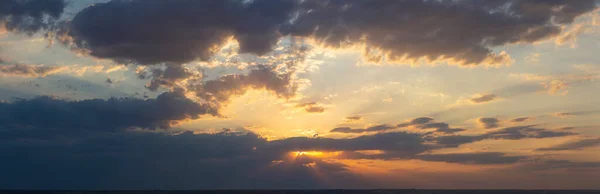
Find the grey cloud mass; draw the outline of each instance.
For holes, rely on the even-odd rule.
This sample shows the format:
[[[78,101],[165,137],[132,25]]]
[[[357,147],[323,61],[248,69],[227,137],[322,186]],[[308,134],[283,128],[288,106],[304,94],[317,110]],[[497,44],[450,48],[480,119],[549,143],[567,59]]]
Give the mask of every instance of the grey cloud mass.
[[[51,27],[53,20],[57,19],[62,14],[63,10],[67,3],[63,0],[45,0],[41,1],[37,0],[2,0],[0,3],[0,23],[1,27],[9,31],[30,34]]]
[[[175,91],[161,94],[155,99],[144,100],[132,98],[112,98],[108,100],[96,99],[77,101],[69,101],[43,96],[27,100],[23,99],[10,102],[0,102],[0,125],[4,127],[9,127],[26,128],[30,127],[41,128],[39,127],[66,130],[84,129],[107,130],[122,130],[130,128],[146,128],[150,129],[169,128],[172,124],[182,120],[199,118],[202,115],[217,115],[217,110],[207,105],[200,105],[188,99],[180,92]]]
[[[540,148],[536,150],[538,151],[551,151],[572,150],[577,150],[591,147],[600,146],[600,138],[596,138],[592,139],[585,139],[573,141],[553,146],[545,148]]]
[[[506,164],[515,163],[521,160],[527,158],[523,156],[506,156],[505,153],[497,152],[482,152],[478,153],[475,153],[462,153],[440,154],[429,154],[417,155],[416,158],[427,161],[441,161],[450,163],[471,164]]]
[[[245,94],[248,89],[263,89],[274,93],[277,97],[284,98],[288,98],[293,97],[296,93],[298,86],[292,79],[292,73],[286,73],[283,74],[276,72],[273,68],[264,66],[257,66],[259,67],[252,68],[247,75],[233,74],[221,76],[218,79],[205,81],[199,85],[192,85],[187,89],[194,92],[196,96],[218,107],[229,101],[230,97],[237,96]]]
[[[354,174],[344,165],[335,161],[297,155],[292,159],[293,152],[306,150],[329,151],[341,151],[340,159],[375,159],[379,160],[412,159],[441,162],[478,165],[515,163],[526,157],[520,156],[508,156],[502,153],[469,153],[433,154],[429,151],[448,147],[441,137],[460,137],[456,136],[442,136],[433,138],[425,134],[402,132],[379,133],[344,139],[295,137],[269,141],[253,133],[237,133],[226,131],[214,134],[197,134],[190,132],[175,133],[168,131],[131,131],[126,128],[168,128],[174,122],[207,114],[214,114],[209,107],[195,104],[176,91],[161,94],[155,99],[144,100],[136,99],[123,99],[67,101],[44,97],[0,103],[0,153],[4,153],[0,165],[0,187],[10,189],[26,187],[40,189],[203,189],[236,188],[240,189],[281,188],[336,188],[350,183],[357,188],[373,188],[372,183]],[[510,139],[527,138],[545,138],[571,134],[560,134],[529,126],[502,129],[478,136],[463,136],[471,141],[498,138]],[[359,151],[379,150],[384,153],[371,155]],[[312,168],[318,169],[322,176],[312,176]],[[595,166],[587,164],[576,164],[575,168]],[[379,125],[371,127],[379,129],[391,127],[388,125]],[[571,168],[566,164],[560,163],[562,168]],[[31,179],[31,174],[37,174],[36,179]]]
[[[372,59],[401,60],[414,60],[425,58],[430,60],[449,59],[459,65],[471,65],[484,64],[494,66],[509,65],[512,59],[506,53],[492,53],[492,47],[518,43],[528,44],[554,37],[560,34],[562,26],[573,22],[576,17],[593,10],[596,6],[593,0],[569,1],[535,1],[503,0],[490,2],[470,1],[375,1],[361,0],[339,1],[270,1],[266,0],[244,1],[239,0],[207,1],[182,0],[178,1],[135,0],[131,1],[112,1],[91,6],[78,13],[68,25],[68,34],[73,40],[75,46],[87,50],[95,57],[147,64],[168,62],[183,63],[197,59],[208,60],[216,48],[232,36],[240,43],[240,53],[266,54],[282,36],[288,35],[312,38],[329,47],[343,47],[360,44],[366,45],[368,53]]]
[[[491,131],[485,133],[480,135],[470,136],[455,135],[449,136],[440,136],[434,138],[437,143],[441,145],[445,145],[451,147],[456,147],[465,144],[490,139],[516,140],[532,138],[539,139],[546,138],[561,137],[577,135],[578,134],[573,132],[557,131],[550,130],[543,128],[536,128],[535,125],[525,125],[523,126],[518,126],[502,128]]]
[[[278,31],[278,27],[289,19],[296,1],[268,1],[260,0],[247,3],[233,0],[215,0],[203,1],[187,0],[173,1],[151,0],[135,0],[133,1],[112,1],[91,6],[78,13],[69,24],[68,35],[72,37],[74,45],[80,48],[88,49],[91,55],[102,58],[107,58],[119,61],[147,64],[166,63],[183,63],[198,59],[207,60],[211,57],[217,47],[224,43],[232,35],[240,44],[240,52],[262,55],[270,51],[282,35]]]
[[[382,132],[390,130],[395,129],[412,126],[422,129],[436,129],[433,131],[428,132],[425,134],[440,133],[447,134],[451,134],[467,130],[462,128],[453,128],[449,126],[449,124],[441,122],[430,122],[435,119],[428,117],[418,117],[406,122],[401,123],[396,125],[382,124],[371,126],[365,129],[353,129],[349,127],[340,127],[330,130],[330,132],[343,133],[355,133],[378,132]]]

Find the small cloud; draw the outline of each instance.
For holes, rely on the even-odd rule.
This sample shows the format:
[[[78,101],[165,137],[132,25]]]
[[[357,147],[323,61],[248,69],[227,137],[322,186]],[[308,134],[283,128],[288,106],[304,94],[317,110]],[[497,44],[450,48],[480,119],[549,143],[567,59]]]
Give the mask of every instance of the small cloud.
[[[530,63],[535,64],[539,63],[541,54],[539,53],[533,53],[529,55],[528,55],[524,58],[525,60],[526,61]]]
[[[417,125],[429,123],[429,122],[434,120],[433,118],[427,117],[417,117],[408,122],[402,123],[397,125],[397,127],[405,127],[413,125]]]
[[[512,122],[524,122],[531,121],[535,119],[534,117],[518,117],[520,118],[515,118],[510,121]]]
[[[309,103],[304,103],[296,105],[297,108],[303,108],[306,112],[311,113],[323,113],[325,110],[325,108],[321,105],[316,102],[307,102]]]
[[[105,83],[109,84],[113,84],[114,83],[113,80],[112,80],[109,78],[107,78],[105,82]]]
[[[349,117],[346,117],[343,119],[345,123],[352,123],[360,121],[364,120],[363,119],[363,117],[359,116],[353,116]]]
[[[565,32],[558,36],[555,40],[556,45],[564,45],[568,44],[571,48],[575,48],[576,46],[577,36],[582,33],[586,31],[588,29],[582,24],[575,24],[570,30]]]
[[[549,94],[555,94],[559,93],[562,95],[566,95],[568,92],[568,84],[561,80],[553,80],[548,83],[542,83],[542,84],[547,90]]]
[[[475,104],[486,103],[500,99],[499,97],[493,94],[477,94],[473,96],[468,100],[472,103]]]
[[[349,127],[337,127],[339,128],[335,128],[331,130],[330,131],[330,132],[343,133],[362,133],[366,131],[363,129],[353,129]]]
[[[499,127],[499,123],[500,121],[496,118],[482,117],[477,120],[477,123],[485,129],[488,129],[495,128]]]
[[[557,112],[559,113],[555,113],[554,116],[559,117],[568,117],[575,116],[575,114],[567,112]]]
[[[552,77],[550,76],[546,76],[529,73],[513,73],[509,74],[509,77],[519,78],[520,79],[530,81],[543,81],[548,80]]]

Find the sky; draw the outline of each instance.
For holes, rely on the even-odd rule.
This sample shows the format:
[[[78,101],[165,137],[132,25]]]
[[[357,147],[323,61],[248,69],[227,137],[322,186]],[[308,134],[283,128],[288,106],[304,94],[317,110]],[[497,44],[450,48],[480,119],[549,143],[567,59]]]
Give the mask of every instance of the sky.
[[[466,189],[600,189],[600,85],[597,81],[600,76],[600,18],[597,0],[499,0],[495,1],[451,0],[372,1],[366,0],[176,0],[2,0],[0,4],[0,170],[0,189],[354,189],[377,188]]]

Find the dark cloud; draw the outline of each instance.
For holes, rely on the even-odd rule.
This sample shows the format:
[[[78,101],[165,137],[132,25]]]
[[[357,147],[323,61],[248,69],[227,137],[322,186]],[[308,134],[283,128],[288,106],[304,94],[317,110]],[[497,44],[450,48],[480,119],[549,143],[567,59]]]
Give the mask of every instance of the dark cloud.
[[[499,97],[493,94],[483,94],[469,99],[470,102],[473,103],[477,104],[480,103],[484,103],[496,100],[500,99],[499,98]]]
[[[428,123],[421,126],[419,127],[422,129],[439,128],[447,128],[450,126],[446,123],[438,122],[436,123]]]
[[[53,21],[61,15],[66,4],[65,0],[1,0],[0,5],[0,27],[9,30],[7,31],[20,32],[30,34],[34,33],[40,30],[49,28]]]
[[[138,78],[143,79],[151,78],[146,87],[151,91],[156,91],[162,86],[168,88],[175,86],[177,82],[189,77],[193,77],[197,75],[195,75],[179,65],[168,64],[170,65],[165,65],[166,67],[159,66],[151,68],[147,68],[149,69],[138,73]]]
[[[330,130],[330,132],[345,133],[357,133],[376,132],[381,132],[397,128],[398,127],[386,124],[379,124],[381,125],[377,125],[371,126],[365,129],[353,129],[349,127],[340,127]]]
[[[379,160],[410,159],[466,164],[509,164],[521,160],[521,156],[507,156],[501,153],[430,154],[430,151],[446,147],[442,140],[433,138],[423,134],[403,132],[380,133],[344,139],[296,137],[269,141],[253,133],[224,131],[216,134],[195,134],[191,132],[174,133],[167,131],[141,131],[121,130],[129,127],[152,128],[168,128],[173,121],[179,121],[205,114],[215,114],[206,107],[190,101],[177,91],[161,94],[155,99],[146,100],[134,99],[123,99],[67,101],[43,97],[0,104],[0,151],[3,155],[0,166],[4,176],[0,176],[0,188],[71,189],[216,189],[339,188],[349,184],[356,188],[373,187],[371,183],[354,174],[345,165],[329,159],[293,154],[298,151],[331,151],[342,152],[336,159],[375,159]],[[517,138],[544,138],[552,136],[547,134],[547,130],[538,130],[529,125],[516,129],[519,133],[528,134]],[[507,138],[506,134],[518,133],[511,129],[504,129],[476,137],[467,136],[473,141],[489,138]],[[380,150],[379,154],[365,154],[360,151]],[[371,128],[377,130],[390,127],[389,125],[378,125]],[[32,179],[31,174],[37,175]]]
[[[316,138],[294,137],[282,140],[276,140],[270,142],[274,149],[287,150],[311,150],[334,151],[349,151],[372,150],[381,150],[386,151],[401,152],[409,155],[423,152],[432,148],[434,148],[428,145],[424,145],[425,141],[420,134],[416,134],[403,132],[392,132],[388,133],[379,133],[371,135],[365,135],[353,138],[347,139]]]
[[[296,93],[298,86],[292,79],[292,74],[290,73],[281,74],[275,71],[273,68],[264,66],[259,66],[250,70],[247,75],[234,74],[221,76],[218,79],[206,81],[199,85],[192,85],[187,89],[194,92],[196,96],[219,107],[224,103],[228,102],[231,96],[239,96],[245,94],[248,89],[261,89],[269,91],[273,93],[278,97],[287,99],[293,97]]]
[[[357,188],[367,187],[366,181],[351,173],[345,165],[308,156],[300,156],[292,157],[289,152],[268,152],[269,142],[254,134],[237,134],[226,132],[214,134],[195,134],[188,132],[178,134],[137,132],[119,132],[89,131],[67,136],[52,136],[36,135],[50,129],[40,129],[36,131],[23,131],[16,129],[0,128],[0,152],[4,154],[0,166],[3,173],[0,177],[0,187],[7,189],[146,189],[279,189],[339,188],[351,182]],[[12,135],[12,139],[6,139],[7,135]],[[51,134],[62,133],[53,130]]]
[[[586,148],[591,147],[600,146],[600,138],[597,138],[593,139],[585,139],[574,141],[569,142],[553,146],[552,147],[542,148],[537,149],[537,151],[551,151],[572,150],[577,150]]]
[[[200,115],[218,115],[217,110],[207,105],[200,105],[188,99],[181,92],[175,91],[161,94],[155,99],[144,100],[131,98],[113,98],[106,100],[96,99],[77,101],[69,101],[43,96],[27,100],[19,100],[11,102],[4,102],[0,103],[0,125],[4,126],[23,127],[39,127],[68,130],[79,129],[112,130],[120,130],[134,127],[154,129],[161,128],[168,128],[174,123],[182,120],[199,118]]]
[[[483,117],[482,117],[477,120],[478,124],[480,124],[484,129],[488,129],[495,128],[499,127],[499,122],[500,122],[497,118]]]
[[[519,117],[521,118],[516,118],[511,120],[511,122],[524,122],[529,121],[534,119],[534,117]]]
[[[434,161],[451,163],[468,164],[509,164],[518,162],[527,157],[521,156],[506,156],[505,153],[497,152],[482,152],[480,153],[461,153],[439,154],[429,154],[417,155],[416,158],[427,161]]]
[[[406,122],[395,125],[381,124],[369,127],[365,129],[353,129],[349,127],[341,127],[333,129],[329,132],[346,133],[354,133],[377,132],[381,132],[394,129],[405,127],[414,126],[421,129],[436,129],[433,131],[428,132],[424,134],[440,133],[447,134],[451,134],[459,132],[466,130],[461,128],[451,128],[447,123],[439,122],[431,123],[434,119],[427,117],[418,117]]]
[[[385,124],[383,124],[379,125],[371,126],[365,129],[365,131],[369,132],[370,131],[383,131],[391,129],[395,129],[397,127]]]
[[[435,119],[428,117],[419,117],[411,120],[410,122],[398,124],[397,127],[407,127],[407,126],[423,124],[427,123]]]
[[[25,64],[13,64],[11,65],[0,65],[0,75],[7,76],[11,76],[34,77],[44,77],[51,74],[59,72],[64,67],[56,66],[33,65]]]
[[[349,127],[337,127],[339,128],[335,128],[331,130],[330,131],[330,132],[339,133],[363,133],[366,131],[363,129],[353,129]]]
[[[240,43],[240,52],[245,53],[264,54],[270,51],[277,42],[281,36],[278,30],[279,26],[288,20],[297,1],[269,1],[261,0],[245,2],[235,0],[207,1],[182,0],[178,1],[146,0],[135,0],[133,1],[112,1],[105,3],[98,3],[83,10],[74,17],[69,26],[68,32],[77,47],[87,49],[91,55],[102,58],[109,58],[119,61],[132,62],[144,64],[154,64],[167,62],[174,63],[185,63],[196,59],[205,60],[209,59],[215,51],[215,48],[225,43],[229,37],[233,37]]]
[[[509,59],[504,55],[491,53],[491,47],[515,43],[531,43],[556,36],[561,32],[561,25],[573,22],[574,18],[582,14],[593,10],[595,6],[594,1],[555,1],[551,2],[541,1],[523,1],[513,0],[487,2],[469,1],[393,1],[377,2],[357,0],[355,1],[323,1],[306,3],[299,17],[286,31],[294,35],[311,36],[328,46],[339,47],[354,43],[363,43],[370,47],[381,49],[386,53],[389,60],[402,59],[414,60],[423,57],[433,60],[448,58],[456,60],[462,65],[470,65],[482,63],[497,65],[504,63]]]
[[[539,171],[558,170],[562,170],[566,169],[571,170],[581,170],[585,171],[596,170],[600,170],[600,162],[579,162],[564,160],[543,160],[541,161],[535,162],[521,166],[520,169],[527,170]],[[590,171],[593,172],[595,171]]]
[[[366,53],[370,59],[401,60],[413,61],[423,58],[431,60],[448,59],[457,64],[464,65],[485,64],[495,66],[509,64],[513,61],[506,53],[493,53],[491,48],[514,43],[532,43],[559,35],[562,26],[572,23],[575,18],[596,8],[593,0],[571,1],[531,1],[505,0],[489,2],[467,1],[396,1],[374,2],[366,0],[336,1],[270,1],[266,0],[244,1],[227,0],[221,1],[202,1],[184,0],[180,1],[135,0],[131,1],[112,1],[91,6],[79,12],[68,26],[68,33],[77,47],[88,50],[90,54],[97,57],[148,64],[167,62],[182,63],[197,59],[206,60],[214,53],[214,49],[232,37],[240,43],[240,53],[264,54],[270,51],[276,42],[284,35],[311,37],[328,47],[343,47],[360,44],[367,46]]]
[[[306,112],[311,113],[323,113],[325,110],[325,108],[321,106],[321,105],[316,102],[309,102],[307,103],[302,103],[295,106],[298,108],[303,108]]]
[[[344,120],[346,123],[350,123],[359,121],[363,119],[363,117],[359,116],[352,116],[350,117],[345,117]]]
[[[527,125],[525,126],[519,126],[503,128],[498,130],[492,131],[482,135],[482,138],[489,139],[505,139],[514,140],[528,138],[544,138],[561,137],[573,135],[577,134],[572,132],[557,131],[553,131],[542,128],[535,128],[535,125]]]
[[[112,80],[109,78],[108,77],[105,81],[105,83],[109,84],[113,84],[114,83],[113,80]]]
[[[563,137],[568,136],[577,135],[577,133],[561,131],[554,131],[542,128],[536,128],[535,125],[527,125],[523,126],[519,126],[509,127],[499,129],[492,131],[487,132],[483,134],[474,136],[441,136],[433,138],[438,144],[447,146],[452,147],[456,147],[464,144],[490,139],[518,140],[522,139],[533,138],[537,139],[559,137]]]

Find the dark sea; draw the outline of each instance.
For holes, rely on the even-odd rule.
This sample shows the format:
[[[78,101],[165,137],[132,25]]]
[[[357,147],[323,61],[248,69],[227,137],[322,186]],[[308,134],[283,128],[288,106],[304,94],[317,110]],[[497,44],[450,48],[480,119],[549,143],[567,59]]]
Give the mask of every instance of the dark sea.
[[[81,194],[406,194],[486,194],[600,194],[600,190],[428,190],[406,189],[400,190],[179,190],[181,191],[173,190],[138,190],[116,191],[108,190],[80,191],[76,190],[62,191],[51,191],[37,190],[33,191],[25,190],[0,190],[0,194]]]

